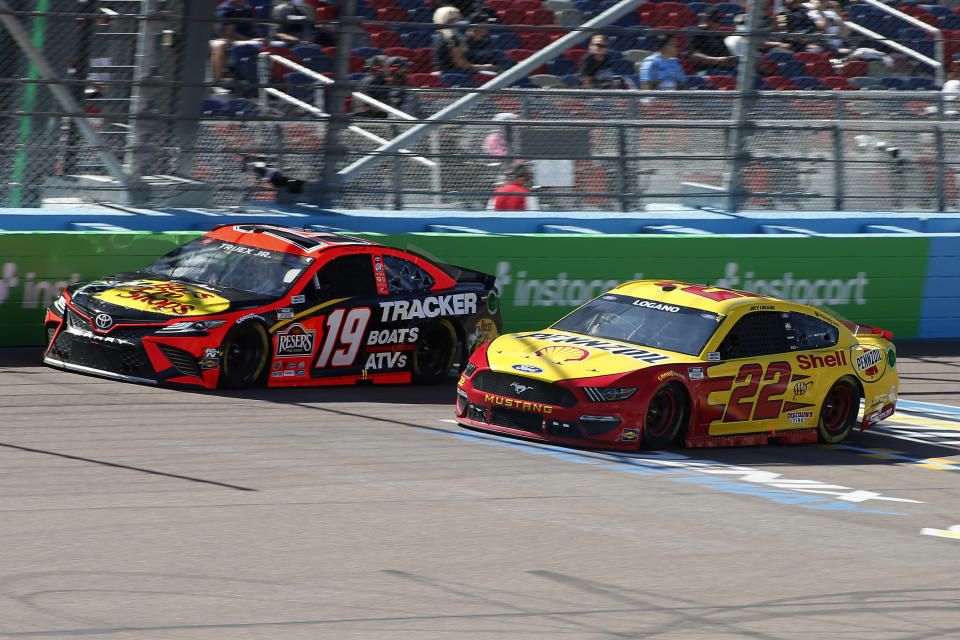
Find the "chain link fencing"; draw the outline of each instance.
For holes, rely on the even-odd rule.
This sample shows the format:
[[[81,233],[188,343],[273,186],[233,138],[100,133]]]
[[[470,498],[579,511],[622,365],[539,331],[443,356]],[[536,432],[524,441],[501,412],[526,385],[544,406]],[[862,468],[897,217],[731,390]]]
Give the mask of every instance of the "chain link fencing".
[[[230,47],[230,62],[236,74],[227,94],[210,80],[209,55],[215,22],[212,4],[178,0],[6,0],[0,3],[0,55],[6,70],[0,77],[0,161],[0,204],[7,207],[54,207],[92,201],[146,207],[253,207],[296,202],[347,209],[483,209],[509,164],[520,159],[533,165],[541,209],[626,211],[691,206],[744,209],[957,211],[960,143],[956,106],[940,91],[642,91],[635,89],[588,91],[542,78],[492,92],[472,86],[410,86],[420,105],[420,119],[392,112],[385,119],[343,114],[336,106],[344,98],[352,111],[365,99],[355,91],[372,31],[369,15],[358,21],[339,20],[328,12],[320,23],[336,31],[350,52],[324,49],[325,66],[277,47]],[[433,128],[398,151],[381,150],[390,141],[478,90],[481,95],[465,110],[431,121]],[[657,31],[640,26],[603,28],[616,36],[651,35]],[[370,156],[380,162],[341,181],[345,169]],[[271,23],[267,15],[258,20],[269,42]],[[413,25],[428,36],[431,24]],[[412,23],[390,24],[401,31]]]

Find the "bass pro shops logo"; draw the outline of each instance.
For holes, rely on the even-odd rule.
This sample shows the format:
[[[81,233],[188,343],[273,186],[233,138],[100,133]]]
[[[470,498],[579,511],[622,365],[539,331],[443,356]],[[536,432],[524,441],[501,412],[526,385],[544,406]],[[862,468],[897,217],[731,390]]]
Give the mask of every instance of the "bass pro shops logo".
[[[277,344],[276,357],[295,356],[308,356],[313,353],[315,332],[314,330],[306,330],[301,324],[294,324],[288,330],[277,335]]]

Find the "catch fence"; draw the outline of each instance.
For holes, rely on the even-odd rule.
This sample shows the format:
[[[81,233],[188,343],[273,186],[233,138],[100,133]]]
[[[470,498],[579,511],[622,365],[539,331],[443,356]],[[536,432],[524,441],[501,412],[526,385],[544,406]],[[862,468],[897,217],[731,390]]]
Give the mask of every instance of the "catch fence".
[[[541,209],[635,211],[653,207],[700,206],[724,209],[957,211],[960,140],[956,104],[936,90],[785,91],[768,89],[756,78],[742,83],[751,90],[642,91],[637,89],[586,90],[572,86],[546,61],[506,88],[483,89],[487,76],[430,80],[406,90],[420,102],[416,116],[375,103],[388,117],[369,118],[347,113],[371,98],[356,88],[376,24],[430,34],[430,23],[376,23],[342,2],[339,16],[318,21],[338,33],[338,47],[323,52],[321,64],[276,46],[230,49],[234,67],[243,70],[224,95],[210,79],[209,52],[215,22],[212,2],[121,0],[0,2],[0,56],[9,69],[0,79],[0,134],[7,143],[0,148],[0,204],[7,207],[50,207],[87,201],[146,207],[192,206],[241,207],[293,202],[348,209],[483,209],[510,164],[521,159],[533,167]],[[615,37],[649,38],[659,30],[619,22],[584,29],[584,38],[599,29]],[[547,44],[579,27],[510,27],[548,35]],[[269,42],[271,22],[266,15],[258,20]],[[409,144],[389,145],[399,136],[409,136]],[[690,84],[709,84],[700,76],[690,76]]]

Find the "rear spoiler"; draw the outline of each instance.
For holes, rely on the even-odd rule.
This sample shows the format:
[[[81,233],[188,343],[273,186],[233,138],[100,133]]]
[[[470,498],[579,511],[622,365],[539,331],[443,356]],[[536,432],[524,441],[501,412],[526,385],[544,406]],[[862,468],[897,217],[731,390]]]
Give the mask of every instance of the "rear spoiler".
[[[496,276],[488,274],[478,271],[444,263],[437,263],[444,271],[458,282],[463,283],[475,282],[481,283],[487,288],[493,288]]]
[[[854,334],[854,336],[869,335],[877,335],[882,337],[891,342],[893,338],[893,333],[890,331],[846,321],[842,321],[842,324]]]

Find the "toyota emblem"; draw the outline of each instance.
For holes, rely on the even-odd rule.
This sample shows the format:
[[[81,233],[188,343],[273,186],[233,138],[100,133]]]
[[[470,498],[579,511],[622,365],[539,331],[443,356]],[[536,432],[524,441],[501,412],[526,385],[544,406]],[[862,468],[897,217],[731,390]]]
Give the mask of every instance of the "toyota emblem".
[[[110,315],[101,313],[97,315],[94,319],[95,325],[99,330],[104,331],[111,327],[113,323],[113,319]]]

